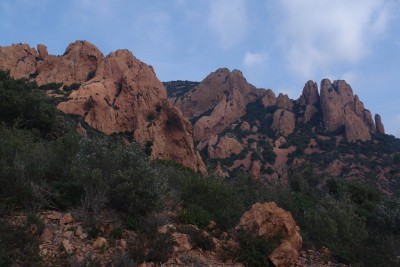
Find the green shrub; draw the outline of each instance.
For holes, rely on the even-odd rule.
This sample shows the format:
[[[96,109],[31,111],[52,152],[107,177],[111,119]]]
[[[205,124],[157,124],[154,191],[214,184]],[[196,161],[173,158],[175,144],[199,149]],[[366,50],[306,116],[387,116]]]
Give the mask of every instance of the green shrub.
[[[145,234],[138,234],[136,238],[133,240],[128,241],[128,252],[132,258],[136,259],[138,263],[148,262],[152,262],[165,263],[169,258],[172,252],[173,246],[173,238],[168,234],[155,233],[155,235],[150,237]]]
[[[178,215],[180,222],[184,223],[185,224],[191,224],[199,226],[200,228],[204,228],[209,224],[212,219],[212,218],[209,212],[208,212],[202,208],[194,204],[191,204]]]
[[[332,253],[336,257],[341,261],[348,263],[358,263],[363,257],[363,245],[367,239],[368,235],[365,223],[365,220],[357,215],[351,203],[343,201],[338,201],[328,196],[328,197],[323,198],[314,210],[308,210],[305,215],[305,222],[306,230],[312,240],[322,246],[326,246]]]
[[[58,89],[64,84],[62,83],[56,83],[52,82],[52,83],[45,84],[40,86],[39,89],[42,90],[46,91],[49,90],[53,90]]]
[[[87,81],[88,81],[95,77],[96,71],[97,70],[91,70],[88,74],[86,80]]]
[[[80,89],[78,88],[82,85],[79,83],[72,83],[74,84],[64,86],[63,89],[64,91],[68,92],[70,91]]]
[[[200,248],[203,250],[211,250],[214,248],[214,244],[211,236],[210,236],[204,232],[203,231],[191,226],[181,226],[177,228],[177,231],[181,233],[186,234],[190,237],[191,244],[195,247]]]
[[[279,246],[281,238],[281,233],[276,234],[268,240],[261,237],[256,236],[253,231],[248,232],[241,230],[238,236],[238,239],[240,244],[240,248],[239,261],[249,267],[273,266],[271,262],[269,261],[268,256]]]
[[[37,233],[32,234],[26,226],[13,226],[9,224],[6,220],[0,218],[0,266],[13,266],[17,261],[20,265],[27,266],[40,266],[43,264],[42,260],[39,255],[39,239]]]
[[[394,160],[395,164],[400,165],[400,153],[399,153],[394,156]]]
[[[84,222],[84,227],[85,231],[88,235],[88,238],[94,239],[98,237],[99,236],[101,231],[100,229],[101,225],[99,220],[93,214],[89,214],[86,218]]]
[[[122,237],[122,229],[120,227],[117,227],[113,228],[111,232],[109,234],[110,237],[114,239],[121,239]]]
[[[11,78],[8,72],[0,71],[0,122],[4,122],[6,125],[16,127],[18,128],[35,129],[44,137],[51,135],[53,131],[60,128],[57,118],[58,114],[60,114],[55,107],[43,93],[37,90],[36,84],[28,82],[24,80],[15,80]]]

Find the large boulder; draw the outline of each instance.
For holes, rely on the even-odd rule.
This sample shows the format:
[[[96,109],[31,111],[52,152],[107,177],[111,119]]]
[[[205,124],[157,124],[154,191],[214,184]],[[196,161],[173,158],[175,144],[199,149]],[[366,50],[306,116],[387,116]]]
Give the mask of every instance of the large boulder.
[[[236,228],[237,230],[246,231],[268,240],[280,233],[281,237],[279,246],[269,255],[269,258],[276,267],[291,266],[295,266],[298,260],[298,252],[302,245],[302,238],[300,234],[299,228],[296,224],[290,213],[280,208],[273,202],[266,203],[257,203],[253,205],[249,211],[245,212]]]

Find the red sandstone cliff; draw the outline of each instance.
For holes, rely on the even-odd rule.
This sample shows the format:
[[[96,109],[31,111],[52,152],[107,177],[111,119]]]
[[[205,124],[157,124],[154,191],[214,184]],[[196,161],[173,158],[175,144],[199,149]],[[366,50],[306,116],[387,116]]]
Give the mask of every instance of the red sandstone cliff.
[[[92,127],[106,134],[122,132],[131,132],[136,140],[142,143],[151,144],[152,151],[151,157],[155,159],[167,159],[174,160],[188,167],[202,172],[206,170],[202,159],[194,148],[192,134],[192,126],[184,117],[180,111],[167,101],[166,92],[162,84],[157,78],[152,67],[135,58],[128,50],[119,50],[110,54],[106,57],[93,45],[84,41],[78,41],[69,45],[63,56],[48,55],[46,47],[42,45],[38,46],[38,52],[33,48],[23,44],[6,47],[0,47],[0,69],[8,69],[13,77],[30,79],[35,81],[40,85],[52,83],[63,83],[63,86],[74,84],[78,84],[79,88],[71,93],[68,100],[59,104],[58,109],[66,113],[79,115]]]

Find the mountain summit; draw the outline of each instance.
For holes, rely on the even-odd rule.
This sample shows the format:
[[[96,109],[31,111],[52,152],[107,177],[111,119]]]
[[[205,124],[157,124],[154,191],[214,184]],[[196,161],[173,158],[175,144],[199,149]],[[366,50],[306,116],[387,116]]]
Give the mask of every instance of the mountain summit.
[[[383,162],[392,162],[393,153],[400,149],[398,142],[392,137],[385,135],[384,128],[380,117],[377,113],[374,120],[371,113],[353,91],[350,85],[343,80],[331,81],[327,79],[322,79],[319,90],[317,83],[313,81],[306,82],[300,97],[294,100],[281,93],[277,97],[272,90],[257,88],[247,82],[240,71],[223,68],[210,73],[201,83],[185,81],[174,81],[163,83],[167,89],[169,101],[182,111],[185,116],[192,122],[195,143],[202,156],[208,163],[209,167],[221,175],[230,175],[240,171],[251,172],[254,177],[266,181],[273,181],[287,178],[290,167],[311,163],[322,172],[332,176],[343,176],[362,179],[372,173],[376,174],[379,180],[387,180],[391,172],[381,167]],[[375,154],[381,154],[383,158],[377,158]],[[349,157],[356,158],[349,162]]]

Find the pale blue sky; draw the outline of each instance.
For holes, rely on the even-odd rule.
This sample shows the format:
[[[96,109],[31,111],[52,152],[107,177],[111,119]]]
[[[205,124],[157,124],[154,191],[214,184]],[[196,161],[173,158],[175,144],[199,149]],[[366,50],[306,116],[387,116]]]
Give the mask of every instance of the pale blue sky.
[[[94,44],[105,54],[120,48],[130,49],[136,57],[153,66],[160,80],[164,81],[181,79],[200,81],[217,68],[222,67],[241,70],[249,82],[258,87],[273,89],[276,94],[280,92],[287,93],[291,98],[298,99],[305,82],[310,79],[319,83],[323,78],[344,79],[350,83],[354,91],[373,114],[380,113],[388,133],[400,136],[400,1],[395,0],[202,0],[9,0],[0,0],[0,47],[17,43],[27,43],[35,47],[38,43],[46,44],[51,54],[62,54],[69,43],[78,40],[86,40]]]

